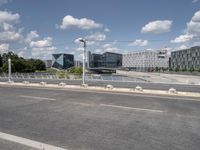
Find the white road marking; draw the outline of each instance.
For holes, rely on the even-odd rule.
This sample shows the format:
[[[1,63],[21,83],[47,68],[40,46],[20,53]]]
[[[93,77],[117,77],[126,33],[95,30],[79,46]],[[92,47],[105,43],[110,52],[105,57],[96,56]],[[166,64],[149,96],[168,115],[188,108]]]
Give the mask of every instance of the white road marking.
[[[80,105],[85,106],[93,106],[95,104],[86,103],[74,102],[72,104]]]
[[[130,110],[145,111],[157,113],[161,113],[164,111],[160,110],[149,109],[139,108],[129,107],[116,105],[102,104],[99,105],[102,106],[115,108],[119,108],[123,109]]]
[[[55,101],[57,99],[43,97],[38,97],[32,96],[20,95],[19,97],[23,98],[27,98],[39,100],[44,100]]]
[[[0,132],[0,137],[1,139],[6,140],[12,142],[13,142],[27,146],[41,150],[68,150],[60,147],[58,147],[47,144],[39,142],[24,138],[16,136],[9,134],[5,134],[7,133]]]

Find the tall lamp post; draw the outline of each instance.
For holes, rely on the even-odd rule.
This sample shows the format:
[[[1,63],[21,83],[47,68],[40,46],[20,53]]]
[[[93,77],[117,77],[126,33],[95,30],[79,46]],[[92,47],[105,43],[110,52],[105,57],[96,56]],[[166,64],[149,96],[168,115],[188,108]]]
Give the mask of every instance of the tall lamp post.
[[[9,57],[8,62],[8,74],[9,74],[8,78],[8,82],[11,82],[11,59]]]
[[[86,53],[86,40],[82,39],[78,40],[83,43],[84,50],[83,51],[83,69],[82,80],[82,84],[84,87],[85,83],[85,67]]]

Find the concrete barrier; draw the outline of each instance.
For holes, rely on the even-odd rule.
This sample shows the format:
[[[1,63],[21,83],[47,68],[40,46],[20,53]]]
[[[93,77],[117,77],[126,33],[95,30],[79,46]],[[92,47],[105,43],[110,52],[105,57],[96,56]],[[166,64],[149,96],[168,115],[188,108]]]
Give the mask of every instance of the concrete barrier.
[[[113,89],[114,88],[113,85],[108,84],[106,87],[108,89]]]
[[[88,87],[88,84],[82,84],[81,87],[86,88]]]
[[[40,82],[40,85],[44,86],[48,83],[45,82]]]
[[[13,82],[15,81],[9,81],[6,83],[11,84],[15,83]]]
[[[178,93],[176,89],[172,88],[171,87],[168,91],[169,94],[177,94]]]
[[[62,82],[61,81],[58,85],[58,86],[62,86],[62,87],[66,86],[66,83]]]
[[[143,90],[144,89],[140,86],[136,86],[135,90],[138,91],[142,92]]]
[[[28,81],[23,81],[23,84],[27,84],[26,85],[31,83]]]

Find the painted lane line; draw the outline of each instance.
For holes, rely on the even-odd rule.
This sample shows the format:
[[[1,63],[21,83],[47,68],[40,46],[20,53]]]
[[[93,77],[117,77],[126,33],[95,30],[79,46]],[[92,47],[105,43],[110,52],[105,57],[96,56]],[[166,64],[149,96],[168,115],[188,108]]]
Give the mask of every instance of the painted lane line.
[[[77,102],[73,102],[72,104],[85,106],[93,106],[95,104],[85,103]]]
[[[7,133],[0,132],[0,139],[6,140],[12,142],[20,144],[34,148],[41,150],[68,150],[63,148],[59,147],[58,147],[51,145],[39,142],[24,138],[16,136],[9,134],[5,134]]]
[[[100,104],[100,106],[109,107],[115,108],[119,108],[123,109],[130,110],[145,111],[157,113],[163,113],[163,111],[161,110],[148,109],[140,108],[129,107],[116,105],[102,104]]]
[[[55,101],[57,99],[43,97],[38,97],[32,96],[20,95],[19,97],[23,98],[27,98],[39,100],[44,100]]]

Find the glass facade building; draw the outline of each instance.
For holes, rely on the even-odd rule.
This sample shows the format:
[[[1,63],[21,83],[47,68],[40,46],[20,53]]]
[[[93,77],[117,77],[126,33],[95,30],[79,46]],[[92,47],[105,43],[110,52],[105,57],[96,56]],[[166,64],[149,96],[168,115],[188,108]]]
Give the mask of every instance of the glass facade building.
[[[189,69],[199,70],[200,68],[200,46],[195,46],[197,47],[192,47],[188,49],[180,50],[171,52],[171,68],[174,70],[178,69],[185,70],[191,70]]]
[[[88,55],[89,61],[89,67],[92,68],[117,68],[122,66],[122,54],[114,53],[110,52],[106,52],[102,54],[97,54],[89,52],[89,57]]]
[[[67,69],[74,66],[74,55],[68,54],[64,54],[60,53],[62,54],[52,54],[52,67],[59,69]]]

